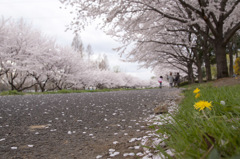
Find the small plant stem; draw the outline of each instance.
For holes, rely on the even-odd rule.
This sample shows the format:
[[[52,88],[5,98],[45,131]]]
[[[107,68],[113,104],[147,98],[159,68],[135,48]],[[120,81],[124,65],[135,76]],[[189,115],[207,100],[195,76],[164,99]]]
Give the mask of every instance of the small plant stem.
[[[205,159],[206,157],[211,151],[214,147],[214,143],[208,150],[200,159]]]
[[[205,113],[203,109],[202,111],[203,115],[208,119],[209,119]]]

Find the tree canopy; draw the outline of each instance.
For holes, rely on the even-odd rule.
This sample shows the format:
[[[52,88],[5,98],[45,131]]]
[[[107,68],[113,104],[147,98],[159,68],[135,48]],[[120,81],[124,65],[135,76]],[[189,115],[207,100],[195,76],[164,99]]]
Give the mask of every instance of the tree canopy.
[[[32,28],[32,26],[22,20],[16,21],[1,19],[0,24],[0,72],[1,84],[12,90],[22,91],[36,87],[42,91],[64,89],[82,89],[90,87],[105,88],[134,87],[150,86],[150,83],[144,81],[132,76],[128,75],[125,73],[116,73],[108,70],[107,57],[104,57],[101,68],[98,67],[94,61],[84,60],[79,52],[70,47],[58,46],[55,41],[49,37],[45,36],[39,31]]]
[[[125,53],[135,61],[144,62],[148,68],[148,66],[155,66],[162,63],[169,63],[169,60],[180,63],[182,60],[179,54],[183,53],[185,57],[190,57],[192,53],[199,56],[199,43],[197,43],[199,36],[203,37],[205,41],[209,41],[214,51],[214,56],[216,57],[217,71],[217,78],[228,77],[228,71],[226,57],[226,47],[231,38],[236,34],[240,27],[240,20],[239,11],[240,7],[239,0],[181,0],[125,0],[111,1],[103,0],[99,1],[91,0],[60,0],[63,4],[71,6],[75,10],[76,16],[73,20],[70,29],[77,31],[81,30],[94,19],[99,18],[103,19],[100,23],[107,33],[119,39],[123,43],[122,47],[118,49],[121,53]],[[133,42],[135,45],[131,52],[127,52],[127,47],[132,46]],[[189,58],[186,58],[185,63],[188,63]],[[174,54],[175,58],[166,56],[170,56]],[[200,60],[196,63],[200,64]],[[206,59],[208,57],[204,55]]]

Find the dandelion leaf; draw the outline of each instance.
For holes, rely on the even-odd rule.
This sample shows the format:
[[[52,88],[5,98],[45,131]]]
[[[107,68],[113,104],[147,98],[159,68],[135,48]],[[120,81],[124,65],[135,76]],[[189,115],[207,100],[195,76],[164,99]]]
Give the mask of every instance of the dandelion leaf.
[[[220,154],[216,148],[214,148],[210,153],[208,157],[208,159],[220,159],[221,158]]]

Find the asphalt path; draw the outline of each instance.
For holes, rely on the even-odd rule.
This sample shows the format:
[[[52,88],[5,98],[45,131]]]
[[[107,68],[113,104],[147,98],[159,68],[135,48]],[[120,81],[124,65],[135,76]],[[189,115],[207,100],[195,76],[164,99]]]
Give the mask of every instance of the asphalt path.
[[[174,91],[174,89],[165,88],[161,89],[137,90],[125,91],[86,93],[61,94],[47,95],[35,95],[13,96],[0,96],[0,159],[19,158],[52,158],[69,159],[73,158],[80,159],[93,159],[97,157],[108,158],[109,156],[108,150],[112,147],[122,149],[126,146],[126,138],[130,139],[140,133],[146,131],[147,127],[144,119],[153,113],[153,109],[157,103],[161,102],[166,99],[165,92]],[[114,158],[125,158],[119,155]]]

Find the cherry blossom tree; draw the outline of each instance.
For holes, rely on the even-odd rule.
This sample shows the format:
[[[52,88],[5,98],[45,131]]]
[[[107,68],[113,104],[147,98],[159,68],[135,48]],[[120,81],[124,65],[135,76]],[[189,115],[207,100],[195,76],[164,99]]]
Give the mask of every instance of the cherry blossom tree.
[[[55,49],[55,42],[49,38],[43,36],[40,32],[33,29],[32,26],[26,23],[22,20],[16,22],[14,21],[9,21],[6,25],[7,30],[5,30],[5,34],[6,34],[5,38],[1,42],[1,48],[0,46],[1,54],[1,68],[5,73],[3,80],[10,85],[12,90],[16,90],[21,91],[28,89],[36,85],[40,86],[41,90],[44,91],[46,84],[50,78],[54,78],[53,77],[52,69],[54,68],[52,64],[54,59],[59,56],[53,57],[54,53],[50,51]]]
[[[56,56],[60,57],[59,59],[55,60],[54,67],[58,68],[53,71],[55,78],[52,79],[51,82],[54,83],[57,89],[66,89],[71,88],[74,86],[78,85],[78,79],[81,78],[81,73],[86,70],[86,64],[83,60],[80,55],[75,53],[71,48],[67,47],[58,47],[56,52]]]
[[[189,36],[187,39],[186,36],[190,35],[188,34],[176,33],[172,33],[170,37],[170,35],[165,36],[163,33],[161,37],[155,36],[154,39],[150,37],[145,38],[144,41],[139,41],[131,52],[128,53],[128,61],[134,62],[138,62],[142,63],[142,67],[146,67],[161,68],[161,70],[170,70],[174,68],[175,69],[175,73],[177,69],[178,71],[176,72],[183,72],[187,74],[188,74],[188,79],[189,83],[195,82],[194,81],[194,75],[195,71],[192,69],[195,68],[195,55],[193,51],[196,49],[190,45],[194,45],[195,41],[191,39],[197,38],[194,36]],[[181,43],[175,40],[174,44],[172,39],[169,38],[173,37],[171,38],[178,37],[186,37],[181,39]],[[183,43],[188,43],[189,46],[188,46]],[[169,71],[172,72],[174,71]]]
[[[228,71],[226,59],[226,47],[229,41],[240,28],[240,20],[239,15],[240,15],[239,11],[240,5],[239,6],[240,0],[233,0],[209,1],[201,0],[196,3],[192,2],[188,3],[182,0],[179,0],[180,3],[192,16],[191,20],[196,20],[192,23],[195,28],[198,29],[198,32],[207,37],[213,44],[216,57],[217,67],[217,77],[219,78],[228,76]],[[201,24],[206,25],[210,30],[212,34],[208,34],[202,29],[206,29]]]
[[[201,0],[197,1],[193,0],[160,0],[162,1],[154,0],[127,0],[111,1],[103,0],[99,1],[91,0],[83,0],[79,1],[75,0],[61,0],[64,4],[73,6],[76,11],[76,16],[72,23],[72,29],[76,30],[80,30],[93,19],[99,18],[103,19],[102,26],[108,26],[108,34],[109,34],[121,39],[123,43],[123,52],[127,50],[125,46],[131,45],[133,41],[142,41],[149,37],[154,37],[175,32],[189,32],[198,35],[200,34],[210,41],[213,45],[215,53],[217,65],[217,77],[220,78],[228,76],[228,72],[226,58],[226,45],[240,27],[240,15],[239,17],[240,0],[221,0],[217,1],[213,0]],[[173,45],[176,41],[180,43],[178,37],[170,37]],[[209,34],[206,33],[207,28],[209,28]],[[189,47],[188,43],[184,43],[187,47]]]
[[[29,58],[36,48],[35,43],[37,39],[36,37],[39,37],[39,32],[31,31],[31,26],[23,22],[23,20],[21,20],[16,23],[12,22],[9,22],[7,28],[6,32],[6,36],[3,41],[1,41],[1,62],[2,66],[1,68],[5,70],[5,78],[4,78],[11,87],[12,90],[24,91],[22,90],[30,88],[35,84],[33,82],[32,84],[32,79],[28,71],[28,67],[30,67],[36,64],[34,60],[29,60]]]
[[[22,20],[19,21],[9,21],[0,23],[0,30],[3,34],[0,35],[0,64],[1,78],[12,90],[23,91],[29,89],[33,89],[34,86],[39,87],[42,92],[51,90],[72,89],[82,89],[86,87],[111,88],[130,87],[150,86],[150,84],[124,73],[117,73],[113,72],[108,69],[99,69],[94,62],[89,62],[88,60],[84,60],[72,47],[64,47],[56,45],[55,40],[46,36],[43,36],[40,31],[33,29],[32,26],[26,23]],[[106,61],[105,68],[107,68],[107,59],[106,57],[101,60]]]
[[[0,43],[2,44],[3,42],[6,38],[7,33],[8,29],[6,28],[6,24],[8,20],[7,20],[3,18],[1,18],[0,21]],[[4,68],[4,56],[2,48],[0,51],[0,78],[4,75],[7,70],[8,69]]]

